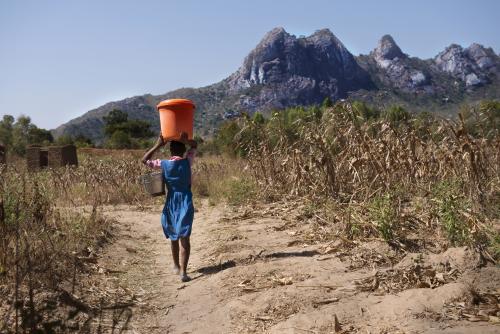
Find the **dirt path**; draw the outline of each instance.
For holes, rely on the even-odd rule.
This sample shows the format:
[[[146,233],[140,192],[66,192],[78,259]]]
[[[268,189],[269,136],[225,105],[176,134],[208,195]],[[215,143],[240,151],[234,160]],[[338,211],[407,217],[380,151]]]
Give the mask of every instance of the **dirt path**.
[[[105,214],[116,220],[115,240],[105,248],[98,261],[100,275],[93,278],[100,289],[108,289],[111,297],[120,291],[133,297],[129,307],[109,309],[94,319],[93,328],[100,332],[149,333],[440,333],[500,333],[500,326],[487,321],[474,322],[446,317],[446,306],[449,301],[464,295],[468,289],[465,277],[447,280],[444,285],[437,283],[434,289],[422,288],[396,289],[398,281],[390,277],[398,265],[376,270],[373,266],[379,262],[384,263],[384,245],[376,242],[366,246],[366,250],[377,249],[379,255],[372,258],[363,257],[363,251],[357,249],[349,254],[343,253],[341,243],[324,242],[311,245],[303,242],[310,230],[293,213],[278,215],[279,208],[265,207],[237,211],[229,208],[213,207],[204,201],[196,213],[192,239],[192,255],[188,271],[193,281],[183,284],[171,271],[169,244],[163,236],[159,222],[160,207],[142,211],[131,207],[121,206],[106,209]],[[424,262],[446,262],[448,266],[461,272],[470,260],[465,250],[458,250],[454,253],[443,255],[437,260],[431,257],[425,257],[420,267],[426,268]],[[500,269],[492,267],[470,273],[478,277],[475,284],[499,288]],[[398,266],[404,267],[405,262],[414,269],[411,259],[405,258]],[[390,288],[385,292],[378,287],[384,284]],[[363,288],[363,284],[377,286],[370,289]],[[407,270],[401,274],[409,276],[412,272]]]

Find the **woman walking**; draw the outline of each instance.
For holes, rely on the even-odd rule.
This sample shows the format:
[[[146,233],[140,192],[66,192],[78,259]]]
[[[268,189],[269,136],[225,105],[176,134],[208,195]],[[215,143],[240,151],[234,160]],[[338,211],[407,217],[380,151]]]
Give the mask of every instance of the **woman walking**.
[[[191,280],[187,273],[187,269],[190,253],[190,238],[194,214],[194,209],[191,188],[191,167],[195,157],[197,144],[196,141],[187,139],[187,134],[183,133],[179,141],[170,141],[170,149],[171,157],[166,160],[151,160],[151,158],[156,151],[168,142],[160,135],[154,146],[143,156],[142,162],[150,168],[161,169],[166,186],[168,190],[164,207],[162,212],[161,221],[162,226],[165,237],[171,240],[171,246],[173,262],[173,269],[175,273],[180,275],[182,283]],[[189,144],[190,148],[186,153],[186,144]]]

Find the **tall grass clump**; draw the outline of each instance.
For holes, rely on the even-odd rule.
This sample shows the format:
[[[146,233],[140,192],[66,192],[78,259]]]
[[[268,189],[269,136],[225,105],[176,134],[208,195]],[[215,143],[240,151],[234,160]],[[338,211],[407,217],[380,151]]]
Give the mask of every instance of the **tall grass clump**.
[[[217,203],[226,202],[231,205],[237,205],[245,203],[254,198],[256,194],[256,185],[245,167],[243,160],[221,155],[216,156],[208,156],[197,160],[193,167],[192,188],[195,198],[208,198],[210,204],[216,205]]]
[[[466,244],[472,238],[471,231],[473,230],[467,217],[462,213],[471,208],[466,199],[460,192],[460,185],[449,181],[444,181],[436,184],[434,191],[434,199],[436,203],[437,215],[441,224],[442,228],[445,232],[447,237],[452,245],[461,245]]]
[[[372,222],[384,240],[389,242],[393,240],[395,236],[395,230],[397,229],[397,225],[399,217],[397,210],[398,208],[392,197],[388,194],[382,196],[378,196],[374,198],[368,205],[369,209],[369,216]]]

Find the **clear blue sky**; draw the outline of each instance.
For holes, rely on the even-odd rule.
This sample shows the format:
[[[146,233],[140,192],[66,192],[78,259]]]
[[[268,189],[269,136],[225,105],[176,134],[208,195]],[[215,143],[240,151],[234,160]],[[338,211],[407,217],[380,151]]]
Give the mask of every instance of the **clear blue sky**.
[[[50,1],[0,0],[0,117],[7,113],[17,116],[23,113],[31,117],[34,123],[45,128],[53,128],[109,101],[146,93],[158,94],[182,87],[198,87],[219,81],[237,69],[246,55],[259,41],[266,32],[277,26],[281,26],[294,35],[308,35],[318,29],[329,28],[348,48],[353,54],[367,53],[375,47],[378,40],[383,34],[391,34],[405,53],[424,58],[431,58],[452,42],[467,46],[476,41],[500,53],[500,1],[492,0],[372,1],[279,1],[246,1],[226,0],[196,1],[114,0]]]

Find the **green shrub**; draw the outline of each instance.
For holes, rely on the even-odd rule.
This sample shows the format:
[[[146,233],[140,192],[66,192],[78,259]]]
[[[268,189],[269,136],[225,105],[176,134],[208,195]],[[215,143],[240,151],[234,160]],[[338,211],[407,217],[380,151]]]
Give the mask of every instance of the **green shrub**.
[[[410,113],[406,111],[403,107],[399,106],[392,106],[387,110],[385,111],[384,116],[385,119],[393,124],[398,124],[402,122],[406,121],[410,119]]]
[[[326,97],[323,101],[321,106],[324,108],[331,108],[333,106],[333,102],[330,97]]]
[[[110,139],[106,142],[106,146],[107,148],[116,149],[128,149],[132,147],[132,141],[129,134],[121,130],[117,130],[111,135]]]
[[[472,238],[470,228],[466,218],[461,214],[460,209],[465,209],[468,207],[468,203],[463,196],[459,182],[455,181],[441,181],[436,186],[434,190],[434,198],[437,205],[437,213],[441,225],[450,243],[455,246],[467,244]]]
[[[359,101],[355,101],[352,103],[352,107],[357,116],[363,119],[364,120],[376,119],[380,117],[380,112],[378,109],[369,107],[366,103]]]
[[[252,119],[254,123],[259,124],[264,124],[266,121],[264,117],[261,113],[258,112],[254,113],[254,114]]]
[[[224,195],[227,200],[228,204],[233,205],[238,205],[242,204],[255,197],[256,190],[256,186],[254,182],[249,178],[238,178],[234,177],[226,181],[225,186],[225,190]]]
[[[395,203],[394,198],[389,194],[387,194],[382,196],[378,196],[373,199],[369,205],[369,215],[370,219],[374,224],[377,230],[385,241],[389,241],[394,240],[395,236],[394,232],[399,219],[398,208],[397,203]]]
[[[213,153],[223,153],[233,157],[238,155],[238,149],[237,144],[235,140],[235,136],[241,131],[240,127],[236,121],[228,121],[221,126],[218,131],[214,139],[214,141],[216,152]]]

